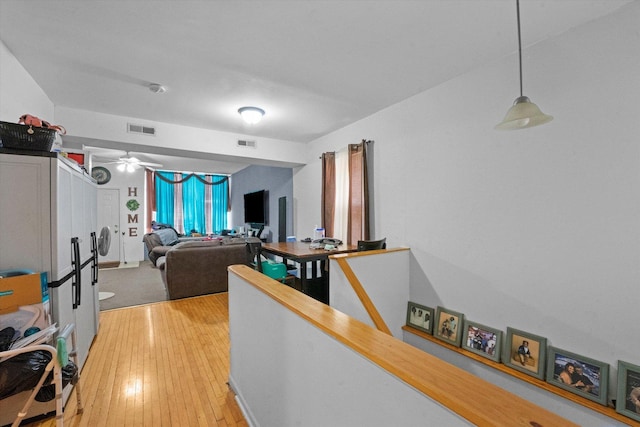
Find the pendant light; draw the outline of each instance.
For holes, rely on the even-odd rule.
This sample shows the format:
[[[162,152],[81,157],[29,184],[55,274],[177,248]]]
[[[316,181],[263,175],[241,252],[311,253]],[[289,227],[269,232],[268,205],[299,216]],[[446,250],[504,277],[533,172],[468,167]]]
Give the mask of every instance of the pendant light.
[[[514,130],[532,127],[546,123],[552,120],[552,116],[543,113],[535,103],[531,102],[529,98],[523,95],[522,70],[522,53],[521,42],[520,15],[519,0],[516,0],[517,12],[518,41],[520,89],[520,96],[514,101],[514,105],[509,109],[502,122],[495,126],[495,129],[502,130]]]

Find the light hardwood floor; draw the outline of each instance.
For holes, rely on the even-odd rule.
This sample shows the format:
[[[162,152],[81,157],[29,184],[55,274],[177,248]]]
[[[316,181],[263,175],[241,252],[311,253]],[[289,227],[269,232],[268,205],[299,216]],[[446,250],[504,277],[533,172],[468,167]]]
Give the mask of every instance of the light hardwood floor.
[[[248,426],[227,384],[229,368],[228,293],[211,295],[100,312],[100,330],[94,342],[82,373],[80,382],[84,413],[76,416],[76,400],[75,391],[69,399],[65,411],[64,422],[66,426]],[[56,426],[53,418],[29,424],[29,426]]]

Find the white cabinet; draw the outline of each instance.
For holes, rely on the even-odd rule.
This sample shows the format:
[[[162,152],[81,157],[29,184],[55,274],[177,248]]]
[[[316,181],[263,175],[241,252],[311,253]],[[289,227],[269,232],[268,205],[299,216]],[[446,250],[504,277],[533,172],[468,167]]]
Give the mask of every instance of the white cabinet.
[[[79,369],[84,365],[92,342],[98,330],[98,286],[93,279],[97,277],[97,254],[95,248],[95,237],[97,218],[97,186],[91,177],[74,163],[54,153],[10,154],[0,148],[0,269],[27,269],[48,274],[52,319],[61,327],[69,323],[76,323]]]

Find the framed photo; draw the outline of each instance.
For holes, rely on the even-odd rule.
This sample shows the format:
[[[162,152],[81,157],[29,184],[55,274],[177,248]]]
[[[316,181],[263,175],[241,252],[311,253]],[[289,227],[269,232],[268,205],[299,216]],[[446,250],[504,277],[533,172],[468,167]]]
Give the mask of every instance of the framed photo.
[[[609,374],[609,365],[568,351],[559,349],[554,347],[549,347],[548,366],[546,377],[547,382],[601,404],[607,406],[607,401],[608,380]]]
[[[514,369],[543,380],[545,375],[545,370],[547,339],[527,332],[508,327],[502,358],[504,364]]]
[[[616,412],[640,422],[640,366],[619,360],[618,365],[618,384],[617,389]]]
[[[499,363],[501,354],[502,331],[479,324],[465,319],[463,328],[464,334],[462,348],[490,359]]]
[[[410,326],[423,331],[429,334],[432,334],[433,327],[434,309],[409,301],[408,303],[406,324]]]
[[[455,346],[460,347],[460,346],[464,333],[462,332],[463,328],[464,317],[462,313],[461,313],[438,306],[436,312],[434,326],[434,336]]]

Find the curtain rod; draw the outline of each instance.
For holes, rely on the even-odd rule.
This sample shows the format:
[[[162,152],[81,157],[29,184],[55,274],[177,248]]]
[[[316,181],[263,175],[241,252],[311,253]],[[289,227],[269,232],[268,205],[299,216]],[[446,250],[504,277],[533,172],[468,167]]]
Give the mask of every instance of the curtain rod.
[[[360,142],[362,143],[369,144],[374,142],[374,140],[366,140],[364,139]],[[342,149],[333,151],[333,153],[343,152],[344,151],[348,149],[348,146],[343,148]],[[322,159],[322,156],[319,156],[318,159]]]
[[[145,167],[146,170],[150,170],[154,172],[159,172],[159,171],[163,172],[178,173],[186,174],[207,175],[212,175],[225,176],[229,177],[233,174],[223,173],[197,172],[183,171],[179,171],[160,169],[154,169],[149,167]]]

